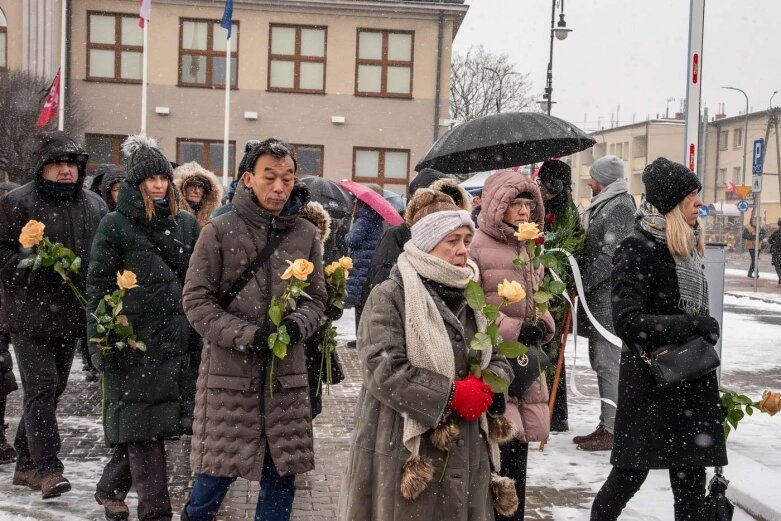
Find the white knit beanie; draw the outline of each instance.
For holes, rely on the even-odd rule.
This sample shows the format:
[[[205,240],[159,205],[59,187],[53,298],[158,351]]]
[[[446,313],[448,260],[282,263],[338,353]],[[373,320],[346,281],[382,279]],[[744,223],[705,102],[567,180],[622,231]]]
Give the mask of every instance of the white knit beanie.
[[[455,230],[463,226],[468,226],[474,234],[475,228],[470,213],[464,210],[446,210],[432,213],[418,220],[411,228],[411,242],[423,252],[428,253],[442,240],[449,234]]]

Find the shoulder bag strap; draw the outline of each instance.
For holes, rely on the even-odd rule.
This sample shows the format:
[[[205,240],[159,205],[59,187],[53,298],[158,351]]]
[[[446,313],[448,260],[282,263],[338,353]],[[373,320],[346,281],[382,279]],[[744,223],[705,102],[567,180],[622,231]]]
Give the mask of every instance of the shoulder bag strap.
[[[219,303],[223,310],[227,310],[228,307],[236,297],[253,277],[263,264],[267,262],[274,251],[281,242],[284,233],[279,231],[272,235],[264,247],[253,262],[231,286],[227,291],[220,299]]]

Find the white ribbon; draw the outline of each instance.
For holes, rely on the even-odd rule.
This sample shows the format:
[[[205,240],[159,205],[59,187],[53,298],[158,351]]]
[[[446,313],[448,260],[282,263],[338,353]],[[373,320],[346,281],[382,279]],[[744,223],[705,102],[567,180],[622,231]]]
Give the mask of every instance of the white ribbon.
[[[578,296],[573,303],[566,291],[561,294],[571,307],[573,330],[573,342],[574,350],[569,387],[572,392],[575,396],[590,399],[594,399],[594,397],[584,395],[578,389],[576,384],[577,362],[577,341],[578,337],[577,318],[578,300],[582,301],[584,310],[589,320],[599,334],[612,344],[621,347],[622,343],[621,339],[606,329],[593,315],[588,306],[583,287],[582,278],[577,261],[571,253],[559,248],[546,250],[546,253],[560,252],[566,256],[567,260],[570,265],[575,283]],[[616,404],[613,401],[606,398],[598,398],[602,401],[616,408]],[[561,278],[554,271],[549,269],[549,271],[555,280],[561,282]]]

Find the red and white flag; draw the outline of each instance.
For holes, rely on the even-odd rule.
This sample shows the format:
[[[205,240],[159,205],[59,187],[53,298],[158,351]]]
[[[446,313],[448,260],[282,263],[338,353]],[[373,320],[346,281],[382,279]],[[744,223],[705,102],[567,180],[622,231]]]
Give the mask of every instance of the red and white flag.
[[[732,182],[727,182],[725,188],[725,192],[729,193],[733,193],[737,191],[736,189],[736,185]]]
[[[45,103],[36,122],[36,128],[40,129],[46,126],[57,114],[59,105],[60,87],[60,72],[59,69],[47,94]]]
[[[152,0],[139,0],[140,7],[139,16],[139,27],[144,28],[145,22],[151,20],[151,4]]]

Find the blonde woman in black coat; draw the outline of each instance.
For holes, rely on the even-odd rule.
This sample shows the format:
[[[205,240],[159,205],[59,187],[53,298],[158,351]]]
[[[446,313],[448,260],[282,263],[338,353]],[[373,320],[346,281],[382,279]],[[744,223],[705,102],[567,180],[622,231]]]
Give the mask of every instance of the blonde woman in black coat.
[[[719,323],[709,315],[707,283],[703,271],[704,242],[702,225],[698,218],[698,209],[703,204],[697,193],[702,187],[696,175],[682,165],[659,158],[645,168],[643,178],[646,188],[646,200],[637,211],[635,232],[621,243],[614,257],[612,275],[612,308],[615,330],[625,345],[621,355],[614,447],[611,459],[613,469],[594,500],[591,513],[591,520],[615,520],[645,480],[650,469],[669,469],[676,521],[701,521],[705,491],[705,467],[726,465],[727,461],[723,428],[724,414],[720,404],[716,372],[668,390],[662,390],[655,382],[640,353],[648,355],[660,346],[681,343],[693,336],[700,336],[715,345],[719,337]]]

